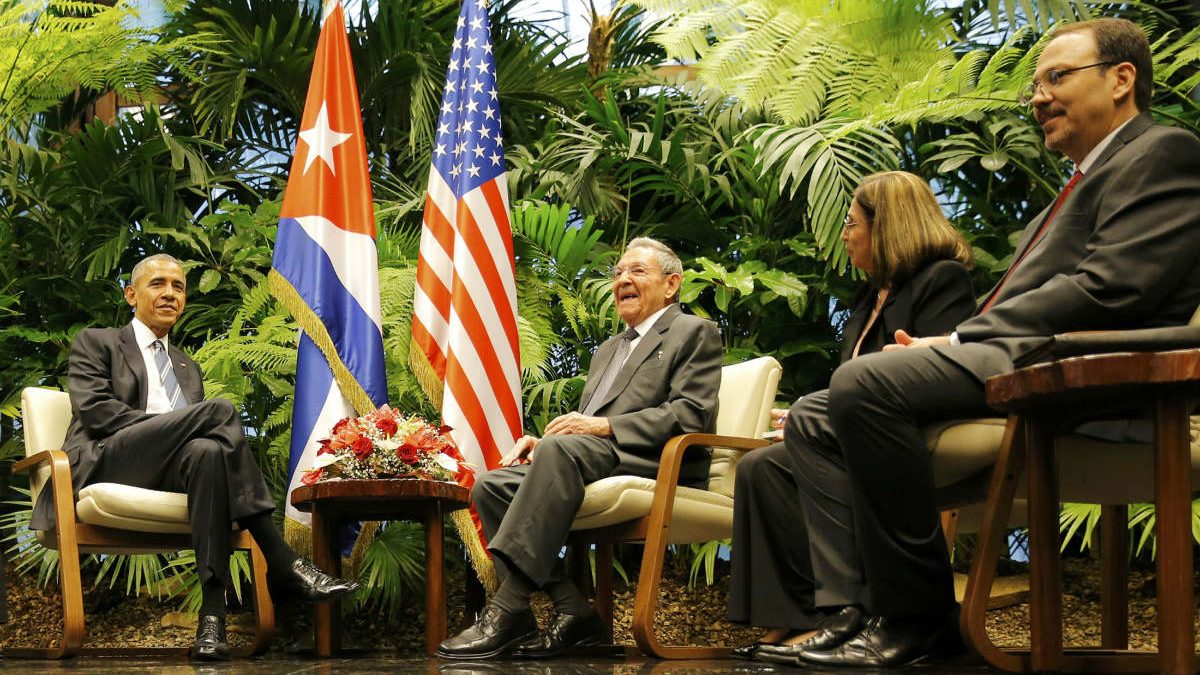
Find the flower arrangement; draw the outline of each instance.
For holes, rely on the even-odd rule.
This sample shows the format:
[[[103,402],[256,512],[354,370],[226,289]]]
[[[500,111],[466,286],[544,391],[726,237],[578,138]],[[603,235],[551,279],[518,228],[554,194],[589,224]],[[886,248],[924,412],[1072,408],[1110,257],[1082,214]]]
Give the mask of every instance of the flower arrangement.
[[[405,416],[385,405],[377,410],[353,419],[345,418],[335,424],[328,438],[321,440],[312,468],[303,473],[302,484],[309,485],[322,481],[341,479],[413,478],[454,482],[465,472],[472,471],[449,436],[449,427],[435,427],[418,416]]]

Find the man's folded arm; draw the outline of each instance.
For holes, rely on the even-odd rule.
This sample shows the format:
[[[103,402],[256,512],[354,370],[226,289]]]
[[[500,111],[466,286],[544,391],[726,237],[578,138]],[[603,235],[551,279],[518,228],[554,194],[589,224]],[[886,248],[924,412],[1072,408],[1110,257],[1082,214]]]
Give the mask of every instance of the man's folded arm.
[[[73,340],[69,358],[68,387],[74,412],[92,439],[106,438],[126,427],[151,417],[146,412],[132,408],[115,398],[110,379],[111,365],[108,361],[112,353],[96,339],[97,330],[85,329],[77,334]]]
[[[659,405],[634,412],[608,416],[615,443],[628,452],[660,453],[665,442],[673,436],[685,433],[710,431],[717,403],[722,357],[722,347],[717,327],[707,322],[702,329],[693,331],[691,337],[680,349],[672,368],[668,399]]]

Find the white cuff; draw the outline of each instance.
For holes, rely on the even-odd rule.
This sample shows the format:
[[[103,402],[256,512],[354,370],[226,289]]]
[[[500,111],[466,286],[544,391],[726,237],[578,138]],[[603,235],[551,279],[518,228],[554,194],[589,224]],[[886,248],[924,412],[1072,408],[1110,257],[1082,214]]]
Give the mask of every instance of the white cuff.
[[[961,341],[957,331],[955,331],[949,334],[949,341],[951,345],[956,346],[960,345]]]

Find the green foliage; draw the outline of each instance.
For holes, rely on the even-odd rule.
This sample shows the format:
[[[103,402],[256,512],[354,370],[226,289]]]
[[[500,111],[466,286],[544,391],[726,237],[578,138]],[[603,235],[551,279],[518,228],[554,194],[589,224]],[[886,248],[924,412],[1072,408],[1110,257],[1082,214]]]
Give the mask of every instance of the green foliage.
[[[404,593],[419,593],[424,586],[424,535],[421,523],[403,522],[392,522],[383,527],[369,546],[359,577],[363,587],[355,594],[355,605],[360,608],[374,608],[382,611],[391,618],[399,614]]]
[[[1102,506],[1093,504],[1063,503],[1060,513],[1059,522],[1061,541],[1060,550],[1065,551],[1073,545],[1082,551],[1088,551],[1096,540],[1096,529],[1100,522]],[[1156,557],[1155,508],[1153,504],[1130,504],[1128,508],[1128,526],[1134,536],[1134,547],[1132,554],[1137,557],[1146,552],[1151,560]],[[1194,541],[1200,544],[1200,500],[1193,500],[1192,505],[1191,529]]]

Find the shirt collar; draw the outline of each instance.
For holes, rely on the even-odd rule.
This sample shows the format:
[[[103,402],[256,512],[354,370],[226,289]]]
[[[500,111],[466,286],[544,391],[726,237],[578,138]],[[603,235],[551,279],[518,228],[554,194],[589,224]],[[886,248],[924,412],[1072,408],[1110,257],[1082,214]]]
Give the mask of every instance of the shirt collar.
[[[156,340],[161,340],[164,349],[168,347],[168,335],[158,338],[153,331],[136,317],[134,317],[131,322],[138,347],[142,350],[146,349]]]
[[[1082,174],[1087,174],[1107,147],[1113,140],[1118,133],[1136,117],[1135,116],[1124,122],[1098,143],[1085,157],[1076,168]]]
[[[643,337],[652,328],[655,323],[667,310],[671,308],[674,303],[671,303],[662,308],[654,313],[634,327],[634,329],[637,333],[639,338]]]

